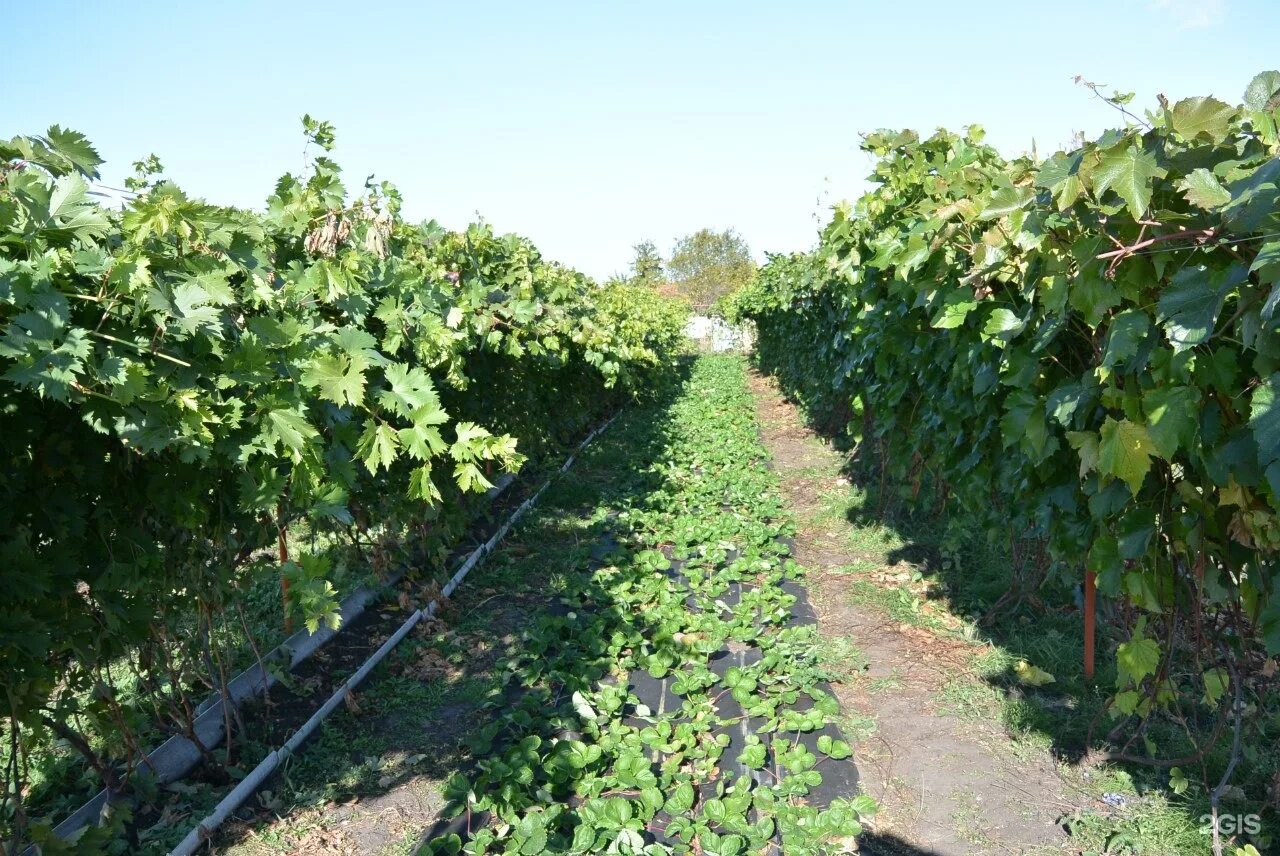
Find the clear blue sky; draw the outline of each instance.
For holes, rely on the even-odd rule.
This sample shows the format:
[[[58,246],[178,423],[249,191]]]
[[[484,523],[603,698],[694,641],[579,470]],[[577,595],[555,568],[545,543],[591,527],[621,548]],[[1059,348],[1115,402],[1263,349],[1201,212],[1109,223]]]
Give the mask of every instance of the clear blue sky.
[[[676,237],[704,226],[737,229],[759,253],[807,248],[829,204],[859,194],[869,163],[857,149],[858,134],[884,127],[986,126],[991,141],[1013,154],[1035,143],[1047,154],[1077,131],[1097,132],[1117,121],[1116,113],[1070,81],[1075,74],[1138,93],[1143,108],[1161,91],[1175,98],[1211,93],[1235,104],[1255,71],[1280,66],[1280,4],[1272,0],[1124,0],[1068,2],[581,2],[392,3],[382,2],[30,2],[5,1],[0,66],[0,134],[37,132],[56,122],[88,133],[108,160],[103,181],[118,184],[134,159],[155,151],[181,186],[215,202],[260,206],[281,173],[301,168],[300,116],[305,112],[337,123],[339,160],[356,188],[370,172],[399,184],[410,216],[462,227],[478,211],[499,229],[527,234],[549,255],[599,277],[627,267],[633,243],[649,237],[668,253]]]

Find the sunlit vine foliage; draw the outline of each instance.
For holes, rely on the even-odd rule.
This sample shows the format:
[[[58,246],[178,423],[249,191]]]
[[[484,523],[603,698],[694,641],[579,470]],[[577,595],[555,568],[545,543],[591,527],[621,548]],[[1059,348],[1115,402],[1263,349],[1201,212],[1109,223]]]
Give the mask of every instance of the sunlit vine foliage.
[[[775,257],[733,302],[733,313],[756,321],[760,358],[823,421],[851,428],[883,461],[889,476],[932,485],[945,506],[1002,541],[1010,532],[1046,542],[1055,570],[1077,580],[1093,570],[1102,595],[1130,602],[1138,612],[1117,652],[1113,715],[1144,718],[1177,697],[1199,699],[1236,725],[1250,674],[1280,650],[1277,550],[1280,540],[1280,276],[1280,72],[1255,77],[1238,107],[1207,96],[1162,103],[1142,119],[1128,112],[1124,95],[1110,99],[1131,122],[1068,151],[1007,159],[984,142],[980,127],[922,138],[912,131],[884,131],[866,136],[862,148],[876,158],[871,190],[855,203],[838,205],[815,252]]]
[[[423,530],[545,445],[568,441],[627,396],[659,384],[681,337],[684,309],[646,290],[598,287],[582,274],[543,259],[529,240],[476,224],[460,233],[404,221],[396,187],[371,180],[351,194],[331,156],[333,127],[307,117],[303,123],[312,157],[302,173],[281,177],[262,212],[223,207],[192,198],[160,175],[158,159],[140,161],[130,185],[138,194],[119,212],[100,207],[89,194],[101,159],[84,136],[61,128],[0,142],[0,588],[0,718],[5,736],[4,816],[19,839],[26,821],[19,796],[25,764],[54,736],[78,740],[98,779],[117,787],[139,749],[130,736],[141,713],[121,707],[112,664],[127,663],[136,687],[154,696],[166,729],[185,733],[199,697],[218,686],[226,665],[211,644],[248,578],[266,572],[292,580],[289,607],[311,627],[337,622],[336,597],[321,560],[276,563],[291,528],[377,548]]]

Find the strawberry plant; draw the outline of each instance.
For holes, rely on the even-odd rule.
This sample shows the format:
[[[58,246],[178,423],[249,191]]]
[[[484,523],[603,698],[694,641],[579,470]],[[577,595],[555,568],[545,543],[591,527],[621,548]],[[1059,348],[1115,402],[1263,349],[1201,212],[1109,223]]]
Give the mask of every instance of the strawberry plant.
[[[669,411],[633,411],[610,430],[626,457],[622,465],[643,475],[639,489],[618,496],[609,527],[613,549],[565,583],[559,595],[572,606],[569,615],[545,617],[513,647],[507,688],[490,703],[493,720],[472,743],[475,770],[452,778],[448,790],[454,810],[470,818],[470,835],[444,835],[427,845],[431,853],[703,853],[727,856],[779,849],[789,854],[854,852],[862,820],[876,808],[867,797],[821,790],[825,771],[847,762],[851,747],[827,730],[837,712],[834,698],[821,689],[826,675],[817,662],[815,629],[792,621],[793,581],[803,574],[780,539],[790,528],[758,438],[752,402],[738,358],[708,356],[697,360],[684,390]]]

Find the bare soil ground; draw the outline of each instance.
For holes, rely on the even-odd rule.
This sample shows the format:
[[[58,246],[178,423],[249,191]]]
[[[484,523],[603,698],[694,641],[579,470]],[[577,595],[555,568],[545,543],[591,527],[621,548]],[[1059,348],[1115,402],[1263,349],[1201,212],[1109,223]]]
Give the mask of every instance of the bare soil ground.
[[[831,513],[832,500],[850,494],[849,482],[840,475],[846,457],[808,429],[794,406],[785,400],[771,379],[752,373],[751,383],[763,436],[797,522],[796,559],[811,571],[808,581],[834,669],[844,675],[835,688],[846,716],[845,731],[858,740],[855,754],[864,787],[882,806],[861,852],[954,856],[965,854],[1043,854],[1061,852],[1067,839],[1057,820],[1073,807],[1071,792],[1048,751],[1012,740],[997,720],[955,713],[957,695],[963,703],[969,663],[983,652],[982,643],[944,638],[920,627],[898,622],[859,593],[852,579],[871,580],[882,586],[906,585],[910,568],[875,549],[875,539],[859,539],[858,524]]]

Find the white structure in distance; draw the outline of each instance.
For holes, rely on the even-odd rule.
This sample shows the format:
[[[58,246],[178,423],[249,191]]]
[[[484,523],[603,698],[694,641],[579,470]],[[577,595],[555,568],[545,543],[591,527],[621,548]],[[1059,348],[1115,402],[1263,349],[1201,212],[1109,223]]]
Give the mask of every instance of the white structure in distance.
[[[751,332],[746,325],[739,326],[731,325],[722,318],[702,315],[695,315],[690,317],[685,329],[685,335],[698,342],[703,349],[718,353],[732,351],[750,352],[752,343]]]

